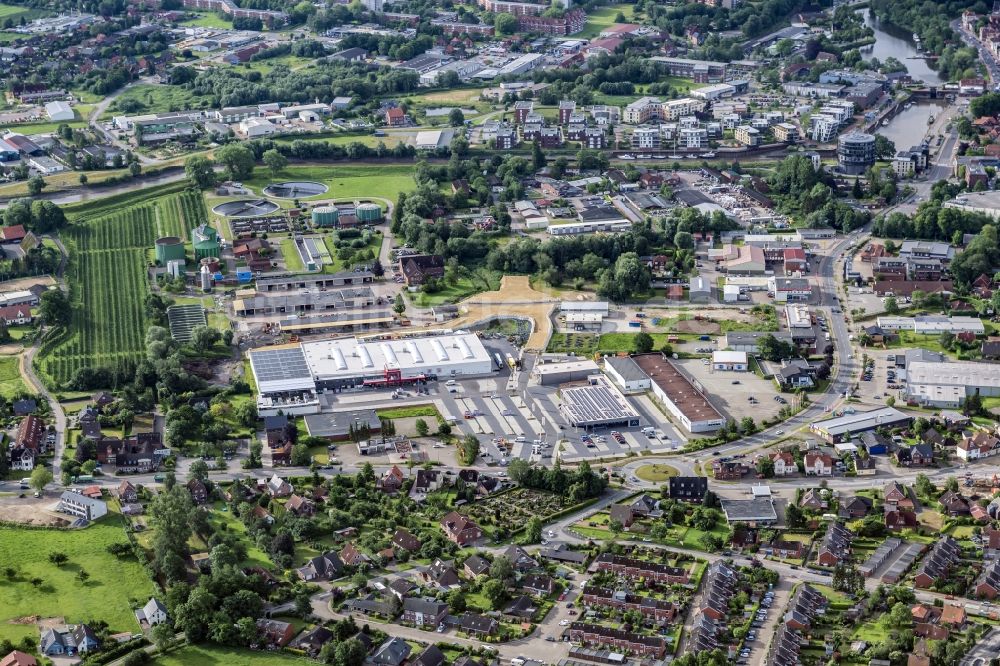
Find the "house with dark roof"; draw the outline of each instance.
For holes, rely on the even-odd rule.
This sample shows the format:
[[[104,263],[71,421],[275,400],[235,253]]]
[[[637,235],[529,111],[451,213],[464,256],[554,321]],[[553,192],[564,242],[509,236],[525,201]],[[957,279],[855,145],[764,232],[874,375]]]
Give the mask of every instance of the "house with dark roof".
[[[654,562],[606,553],[602,553],[594,561],[592,569],[598,571],[607,571],[630,578],[643,578],[661,583],[674,584],[687,584],[689,580],[689,571],[682,567],[676,567]]]
[[[439,648],[435,645],[429,645],[414,659],[410,662],[411,666],[443,666],[446,660],[445,656]]]
[[[993,600],[1000,596],[1000,560],[994,559],[985,565],[982,572],[976,582],[974,589],[975,595],[980,598],[984,598]]]
[[[371,658],[371,663],[381,666],[401,666],[407,659],[412,651],[410,646],[404,639],[397,637],[391,637],[378,647]]]
[[[969,515],[971,504],[970,500],[960,494],[949,490],[942,494],[938,499],[939,502],[946,513],[951,516]]]
[[[857,519],[864,518],[871,510],[873,506],[872,500],[866,497],[860,496],[852,496],[841,501],[838,511],[838,515],[842,518],[851,519]]]
[[[407,286],[421,286],[428,278],[443,278],[445,271],[445,262],[443,257],[439,255],[410,255],[399,258],[399,269]]]
[[[453,561],[447,560],[435,559],[433,563],[421,572],[421,577],[427,582],[446,589],[459,584],[461,582]]]
[[[585,564],[589,558],[587,553],[570,549],[563,544],[559,544],[553,548],[544,548],[539,551],[539,556],[543,558],[565,563],[580,565]]]
[[[617,523],[626,530],[631,527],[636,517],[632,507],[628,505],[618,504],[614,504],[609,507],[609,524]]]
[[[208,492],[204,483],[198,479],[191,479],[186,485],[188,491],[195,505],[200,505],[206,503],[208,499]]]
[[[678,616],[679,608],[672,602],[651,597],[645,597],[621,590],[616,590],[592,585],[588,585],[583,589],[581,597],[587,607],[609,608],[624,612],[630,610],[637,611],[646,617],[658,623],[666,623],[671,622]]]
[[[429,598],[416,598],[408,597],[403,600],[402,611],[403,609],[402,621],[418,627],[437,628],[448,615],[448,607],[446,603]]]
[[[821,566],[833,567],[850,557],[851,543],[855,535],[839,522],[830,522],[826,533],[817,550],[817,561]]]
[[[484,558],[478,555],[472,555],[464,561],[463,569],[470,578],[475,578],[481,575],[485,575],[489,572],[491,564]]]
[[[499,624],[496,619],[478,614],[467,613],[459,620],[459,629],[465,633],[476,636],[491,636],[496,634],[499,630]]]
[[[702,502],[708,489],[707,477],[674,476],[669,478],[668,482],[669,496],[671,499],[690,502]]]
[[[552,577],[546,574],[525,574],[518,583],[521,590],[542,597],[547,596],[555,592],[556,588],[555,582]]]
[[[503,608],[502,615],[510,621],[519,622],[530,622],[538,608],[537,604],[527,595],[520,595],[514,599]]]
[[[331,551],[311,559],[302,567],[298,568],[296,572],[300,579],[308,582],[321,580],[328,581],[343,575],[344,565],[339,556],[335,551]]]
[[[302,651],[313,657],[317,655],[324,645],[334,640],[335,636],[330,630],[320,625],[310,629],[304,630],[299,636],[294,639],[290,646],[291,647]]]
[[[935,542],[927,556],[923,560],[914,577],[915,586],[922,589],[927,589],[933,586],[936,581],[945,577],[960,559],[961,548],[957,542],[949,536],[944,536]]]
[[[884,520],[887,528],[891,531],[897,531],[908,528],[915,528],[918,524],[918,520],[916,514],[912,509],[895,508],[889,504],[885,505]]]

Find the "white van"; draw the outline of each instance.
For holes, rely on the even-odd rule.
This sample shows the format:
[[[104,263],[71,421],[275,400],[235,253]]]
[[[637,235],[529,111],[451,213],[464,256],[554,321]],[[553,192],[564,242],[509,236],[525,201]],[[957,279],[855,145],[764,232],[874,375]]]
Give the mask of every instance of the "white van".
[[[515,443],[525,443],[527,440],[525,436],[519,436],[514,439]]]

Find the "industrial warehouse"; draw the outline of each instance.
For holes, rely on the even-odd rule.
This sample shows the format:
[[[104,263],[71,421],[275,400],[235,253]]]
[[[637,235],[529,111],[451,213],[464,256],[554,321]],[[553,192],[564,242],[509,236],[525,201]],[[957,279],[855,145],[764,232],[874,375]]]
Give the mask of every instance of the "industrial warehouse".
[[[562,389],[563,402],[561,407],[571,425],[588,429],[604,427],[637,427],[640,423],[640,416],[613,384],[602,375],[590,376],[586,385]]]
[[[259,391],[258,406],[262,411],[284,409],[288,413],[315,413],[320,411],[316,393],[366,388],[390,388],[438,379],[489,375],[493,370],[493,361],[477,336],[471,333],[457,332],[422,337],[392,338],[340,338],[261,348],[249,352],[250,365]]]

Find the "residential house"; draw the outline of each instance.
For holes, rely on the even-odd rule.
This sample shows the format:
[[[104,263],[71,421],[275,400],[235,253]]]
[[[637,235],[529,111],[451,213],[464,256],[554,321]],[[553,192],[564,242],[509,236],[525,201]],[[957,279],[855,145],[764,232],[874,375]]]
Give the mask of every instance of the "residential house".
[[[511,601],[502,611],[502,615],[507,619],[514,622],[530,622],[538,610],[537,604],[528,595],[520,595]]]
[[[934,583],[946,576],[951,569],[960,559],[961,548],[957,542],[949,536],[944,536],[935,542],[930,551],[921,564],[914,578],[914,583],[916,587],[923,589],[931,588]]]
[[[320,625],[311,629],[305,630],[290,644],[290,647],[300,650],[313,657],[317,656],[324,645],[330,642],[334,639],[334,634],[328,629]]]
[[[46,628],[42,630],[39,642],[39,652],[45,656],[54,657],[70,657],[86,654],[100,649],[101,644],[95,633],[87,624],[72,625]]]
[[[294,490],[291,485],[276,474],[273,474],[271,478],[267,481],[266,486],[268,493],[275,498],[281,498],[290,496]]]
[[[833,458],[827,454],[816,452],[808,452],[804,458],[804,470],[807,475],[824,476],[828,476],[832,475],[834,463]]]
[[[316,509],[314,502],[297,494],[293,494],[288,500],[285,505],[285,510],[299,517],[308,517],[314,515]]]
[[[33,415],[27,415],[20,422],[14,440],[15,444],[23,448],[28,448],[33,450],[37,454],[45,452],[46,445],[43,437],[45,430],[45,425],[42,419]]]
[[[404,549],[410,553],[415,553],[419,552],[422,546],[421,541],[404,528],[398,528],[393,535],[391,540],[393,545],[398,548]]]
[[[707,477],[680,476],[669,477],[668,484],[670,499],[699,503],[702,502],[708,489]]]
[[[821,491],[817,489],[811,488],[803,493],[801,500],[799,502],[800,507],[813,511],[818,511],[825,507],[827,503],[821,496]]]
[[[1000,594],[1000,559],[994,559],[986,564],[979,578],[977,579],[974,590],[976,596],[980,598],[985,598],[991,600],[995,600]]]
[[[643,616],[651,619],[658,623],[672,622],[677,616],[680,609],[672,602],[651,597],[645,597],[619,590],[615,590],[591,585],[587,585],[582,592],[582,598],[585,605],[589,607],[611,608],[622,612],[632,610],[640,612]]]
[[[411,652],[411,647],[406,641],[398,637],[391,637],[384,642],[375,652],[370,659],[371,663],[377,666],[401,666],[407,659]]]
[[[911,497],[907,488],[898,482],[894,481],[889,481],[883,488],[883,498],[886,505],[906,509],[915,509],[915,504]]]
[[[348,542],[340,552],[339,554],[341,562],[347,566],[363,568],[369,563],[369,558],[356,547],[352,542]]]
[[[557,588],[555,582],[551,576],[544,574],[527,574],[522,577],[518,584],[521,590],[541,597],[545,597],[555,592]]]
[[[643,578],[660,583],[673,584],[686,584],[689,580],[689,571],[681,567],[675,567],[659,563],[606,553],[602,553],[594,561],[592,568],[597,571],[607,571],[630,578]]]
[[[377,480],[377,488],[387,494],[394,494],[400,491],[405,481],[405,476],[398,466],[394,465]]]
[[[602,625],[590,624],[582,622],[572,622],[569,627],[569,636],[571,641],[596,646],[608,646],[616,650],[661,659],[665,656],[667,649],[667,643],[662,637],[645,635],[611,628]]]
[[[330,551],[319,556],[310,559],[304,566],[297,569],[296,572],[300,579],[308,582],[321,580],[326,581],[339,577],[343,574],[344,565],[337,552]]]
[[[460,546],[465,546],[478,540],[483,537],[482,530],[473,520],[454,511],[452,511],[441,519],[440,523],[448,539]]]
[[[295,635],[295,627],[290,623],[268,618],[259,618],[256,623],[261,638],[266,645],[281,648],[286,647]]]
[[[609,520],[611,524],[618,523],[623,529],[628,530],[631,526],[636,517],[631,506],[619,504],[612,504],[609,509]]]
[[[900,508],[895,508],[889,504],[885,505],[884,521],[887,528],[891,531],[897,531],[909,528],[914,528],[919,524],[915,513],[912,509]]]
[[[445,656],[437,646],[432,644],[426,648],[414,659],[409,662],[410,666],[443,666],[446,660]]]
[[[971,502],[960,494],[952,491],[947,491],[938,498],[938,501],[948,515],[953,516],[970,515]]]
[[[205,504],[208,499],[208,491],[204,483],[198,479],[194,478],[189,481],[186,485],[188,491],[195,505]]]
[[[522,547],[515,545],[511,545],[503,552],[502,556],[507,558],[512,564],[515,570],[519,572],[524,572],[529,570],[538,568],[539,564],[537,560],[528,554]]]
[[[57,506],[57,511],[90,521],[97,520],[107,514],[107,503],[100,499],[88,497],[80,493],[69,491],[64,491]]]
[[[24,448],[15,446],[9,449],[9,463],[11,471],[22,471],[29,472],[34,469],[36,456],[35,451],[29,448]]]
[[[497,634],[499,630],[499,623],[494,618],[476,614],[467,613],[459,620],[459,629],[465,633],[476,636],[491,636]]]
[[[431,583],[441,588],[447,589],[453,586],[459,585],[461,582],[453,561],[447,560],[435,559],[420,575],[427,583]]]
[[[825,535],[817,550],[817,561],[821,566],[833,567],[847,559],[850,555],[852,541],[855,535],[839,522],[831,522],[828,527]]]
[[[142,608],[135,611],[135,614],[140,626],[148,627],[152,627],[167,621],[168,615],[166,607],[156,598],[152,597]]]
[[[960,630],[964,628],[967,621],[967,615],[963,606],[954,604],[945,604],[939,620],[939,624],[956,630]]]
[[[32,656],[18,650],[14,650],[2,658],[0,658],[0,666],[38,666],[37,660]]]
[[[773,463],[775,476],[786,476],[798,472],[798,466],[792,453],[788,451],[781,451],[777,452],[772,452],[769,457]]]
[[[448,607],[446,603],[429,598],[418,598],[408,597],[403,600],[402,608],[403,612],[402,621],[420,628],[437,628],[448,615]]]
[[[445,267],[444,257],[438,255],[410,255],[399,258],[399,269],[408,287],[421,286],[428,278],[440,278],[444,277]]]
[[[467,558],[463,566],[463,569],[467,576],[471,578],[476,578],[489,572],[491,564],[484,558],[478,555],[473,555]]]
[[[872,500],[868,498],[860,496],[853,496],[840,501],[839,512],[839,517],[851,520],[864,518],[871,510],[873,506]]]
[[[124,503],[133,503],[138,501],[138,494],[134,485],[129,480],[122,480],[118,487],[117,492],[120,501]]]

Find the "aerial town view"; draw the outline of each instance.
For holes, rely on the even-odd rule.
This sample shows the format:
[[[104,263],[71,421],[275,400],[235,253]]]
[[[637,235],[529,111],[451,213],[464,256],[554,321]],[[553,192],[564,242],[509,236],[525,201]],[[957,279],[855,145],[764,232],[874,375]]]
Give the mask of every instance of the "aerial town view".
[[[1000,2],[971,0],[0,0],[0,666],[1000,666]]]

